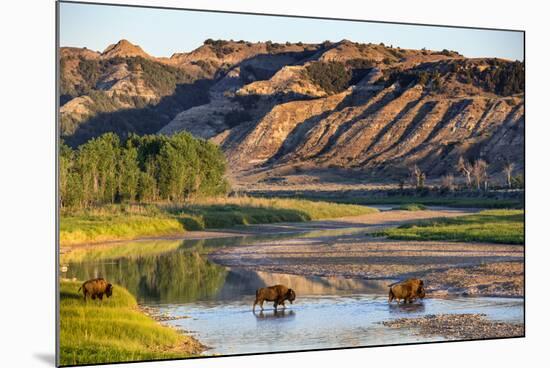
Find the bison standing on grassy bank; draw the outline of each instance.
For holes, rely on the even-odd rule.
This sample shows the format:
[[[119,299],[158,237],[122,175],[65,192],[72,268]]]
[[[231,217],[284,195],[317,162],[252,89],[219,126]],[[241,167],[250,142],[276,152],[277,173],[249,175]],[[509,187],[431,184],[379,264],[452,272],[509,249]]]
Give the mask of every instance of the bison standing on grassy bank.
[[[85,302],[89,296],[93,299],[99,298],[101,300],[103,299],[103,295],[110,297],[113,291],[113,285],[102,278],[98,278],[90,280],[83,283],[81,287],[78,289],[79,293],[82,288]]]
[[[256,298],[253,307],[253,311],[255,311],[255,307],[258,303],[263,311],[263,301],[274,301],[274,309],[277,310],[277,306],[282,305],[285,309],[285,300],[289,300],[291,304],[292,304],[296,297],[295,292],[283,285],[277,285],[268,287],[261,288],[256,291]]]
[[[424,284],[422,280],[416,279],[408,279],[406,281],[390,285],[389,296],[388,302],[391,303],[395,298],[399,304],[401,299],[406,303],[412,303],[415,299],[420,298],[425,298],[425,293]]]

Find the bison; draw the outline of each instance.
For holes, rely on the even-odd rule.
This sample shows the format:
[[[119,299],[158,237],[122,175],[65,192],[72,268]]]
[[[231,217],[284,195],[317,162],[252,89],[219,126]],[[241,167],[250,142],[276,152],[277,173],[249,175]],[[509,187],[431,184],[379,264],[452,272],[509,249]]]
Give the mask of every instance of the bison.
[[[391,303],[395,298],[399,304],[401,299],[406,303],[412,303],[415,299],[420,298],[425,298],[425,293],[424,284],[422,280],[416,279],[409,279],[402,282],[389,285],[389,298],[388,302]]]
[[[82,285],[78,290],[79,293],[82,288],[85,302],[89,296],[93,299],[99,298],[99,300],[102,300],[104,294],[108,297],[112,296],[113,290],[113,285],[102,278],[95,278],[97,279],[92,279],[85,282]]]
[[[253,311],[255,311],[255,307],[258,303],[263,311],[263,301],[274,301],[274,309],[277,310],[277,306],[282,305],[285,309],[285,301],[288,300],[292,304],[296,297],[296,295],[293,289],[290,289],[283,285],[269,286],[271,287],[259,288],[256,292],[256,298],[253,307]]]

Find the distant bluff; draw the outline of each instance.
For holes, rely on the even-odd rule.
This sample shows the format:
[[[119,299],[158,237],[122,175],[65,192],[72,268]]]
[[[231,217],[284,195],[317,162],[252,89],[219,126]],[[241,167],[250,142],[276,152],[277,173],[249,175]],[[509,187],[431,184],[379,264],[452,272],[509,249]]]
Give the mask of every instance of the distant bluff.
[[[316,44],[206,40],[202,46],[188,53],[177,53],[168,58],[155,58],[127,40],[122,40],[100,53],[82,48],[61,48],[61,131],[66,142],[75,145],[107,131],[116,131],[119,135],[153,133],[171,134],[183,130],[218,143],[226,153],[233,174],[238,178],[270,176],[297,171],[342,169],[368,172],[381,176],[399,176],[415,163],[430,175],[437,176],[452,170],[461,155],[469,159],[482,158],[490,163],[490,170],[498,170],[506,162],[515,162],[517,170],[523,170],[524,120],[524,63],[492,58],[467,58],[453,51],[410,50],[383,44],[363,44],[346,40]]]

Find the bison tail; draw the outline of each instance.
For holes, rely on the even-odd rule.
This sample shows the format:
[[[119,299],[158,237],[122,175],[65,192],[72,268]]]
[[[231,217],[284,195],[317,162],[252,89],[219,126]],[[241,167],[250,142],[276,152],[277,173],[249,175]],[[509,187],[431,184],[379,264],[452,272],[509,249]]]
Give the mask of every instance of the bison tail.
[[[82,288],[82,286],[80,286],[77,292],[80,292]]]

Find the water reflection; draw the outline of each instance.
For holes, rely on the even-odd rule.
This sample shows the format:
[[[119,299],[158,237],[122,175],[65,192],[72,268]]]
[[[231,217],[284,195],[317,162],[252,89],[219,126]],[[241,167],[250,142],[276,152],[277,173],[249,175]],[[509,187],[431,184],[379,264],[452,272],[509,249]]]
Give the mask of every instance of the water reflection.
[[[424,302],[420,301],[415,301],[414,303],[410,304],[389,304],[388,306],[390,315],[391,314],[401,314],[412,313],[416,314],[425,312],[425,307]]]
[[[239,238],[174,241],[146,241],[122,243],[114,245],[77,249],[63,256],[62,262],[66,262],[67,269],[62,276],[82,280],[103,277],[126,288],[142,302],[167,304],[172,303],[186,303],[198,301],[229,301],[253,298],[256,290],[261,287],[278,284],[283,284],[297,291],[298,297],[308,295],[334,295],[356,293],[370,293],[374,294],[385,293],[387,281],[368,281],[335,277],[310,277],[235,269],[228,269],[209,260],[206,254],[211,248],[233,245],[256,240]]]
[[[70,264],[66,277],[84,280],[99,277],[103,277],[126,288],[141,301],[154,301],[163,303],[176,302],[187,302],[199,299],[209,299],[216,295],[222,288],[227,272],[224,268],[215,264],[198,252],[178,250],[158,255],[135,257],[93,262],[85,262]]]
[[[139,241],[76,249],[62,256],[63,277],[82,279],[104,277],[127,288],[143,304],[157,306],[162,314],[181,317],[165,323],[187,331],[211,348],[208,353],[231,354],[373,345],[427,341],[431,338],[416,335],[407,330],[385,328],[381,322],[389,319],[446,313],[483,313],[492,319],[519,322],[523,321],[523,300],[490,298],[427,299],[410,304],[387,304],[388,280],[370,281],[337,277],[311,277],[236,269],[228,269],[210,261],[206,255],[212,248],[249,244],[275,237],[270,236],[193,240]],[[297,292],[297,302],[275,312],[267,302],[265,311],[252,312],[255,290],[261,287],[283,283]],[[305,239],[312,233],[300,235]]]
[[[291,310],[281,309],[283,310],[279,310],[254,312],[254,316],[256,317],[258,321],[264,320],[281,319],[285,318],[289,320],[292,320],[296,315],[295,311]]]
[[[340,277],[326,277],[304,276],[257,271],[253,271],[238,269],[229,269],[225,282],[217,298],[219,300],[240,300],[244,296],[253,296],[258,288],[264,287],[270,285],[282,284],[296,291],[298,300],[301,296],[322,295],[338,295],[358,293],[367,293],[378,294],[387,291],[387,281],[347,279]]]

